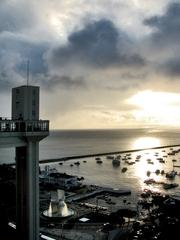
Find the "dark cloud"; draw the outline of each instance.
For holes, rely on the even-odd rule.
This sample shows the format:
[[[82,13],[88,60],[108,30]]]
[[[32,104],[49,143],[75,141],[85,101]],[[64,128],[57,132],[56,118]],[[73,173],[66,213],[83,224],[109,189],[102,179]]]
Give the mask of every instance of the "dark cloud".
[[[170,59],[161,65],[160,64],[160,69],[163,70],[164,73],[169,75],[170,76],[175,77],[179,77],[180,75],[180,57],[178,58]]]
[[[0,34],[0,43],[1,47],[0,52],[0,86],[1,90],[10,90],[8,89],[17,85],[17,84],[21,84],[25,83],[27,74],[27,60],[31,61],[30,62],[30,74],[31,78],[35,78],[39,74],[47,74],[47,65],[43,57],[48,48],[48,44],[38,43],[34,43],[30,41],[23,39],[18,38],[13,35],[1,36]]]
[[[26,71],[26,65],[28,58],[30,61],[30,65],[32,74],[36,73],[45,72],[47,67],[43,58],[43,54],[47,51],[48,47],[48,45],[44,43],[34,43],[30,41],[23,39],[19,39],[13,36],[14,35],[10,36],[7,35],[4,39],[4,37],[0,38],[0,43],[2,48],[0,50],[0,60],[5,54],[12,53],[16,53],[20,55],[22,61],[17,63],[17,70],[20,72]]]
[[[142,84],[139,82],[122,82],[118,85],[120,86],[106,86],[105,89],[111,91],[115,91],[119,92],[128,91],[130,89],[138,89],[138,87]]]
[[[10,91],[10,90],[12,87],[12,83],[10,81],[9,76],[5,73],[7,72],[0,71],[0,92],[9,91]]]
[[[125,80],[134,80],[132,79],[137,80],[141,80],[146,78],[147,77],[147,73],[139,73],[129,72],[125,72],[121,74],[121,78]]]
[[[155,54],[157,57],[155,69],[162,72],[166,75],[170,76],[175,77],[180,75],[180,49],[179,45],[180,35],[180,3],[174,3],[176,2],[169,4],[164,14],[160,16],[153,16],[149,18],[144,21],[144,24],[154,28],[155,31],[151,34],[149,39],[151,51],[156,51]]]
[[[179,44],[180,34],[180,3],[172,3],[171,5],[170,3],[165,13],[161,16],[154,16],[150,18],[146,19],[145,18],[144,24],[149,26],[155,28],[155,31],[153,35],[152,36],[156,43],[157,44],[159,43],[164,45],[165,44],[169,43],[171,44],[175,43]]]
[[[144,60],[141,56],[136,53],[131,53],[130,48],[132,47],[132,43],[125,33],[121,31],[118,31],[114,24],[111,21],[103,19],[86,25],[84,29],[74,32],[69,36],[67,45],[53,50],[49,56],[54,65],[59,66],[63,66],[71,62],[90,65],[94,67],[101,68],[111,66],[136,65],[134,66],[144,65]]]
[[[28,3],[28,1],[21,1],[23,0],[15,1],[3,1],[1,0],[0,7],[0,32],[6,31],[11,32],[15,32],[32,27],[35,23],[36,25],[36,17],[34,9],[32,7],[33,5]]]
[[[73,90],[77,89],[86,88],[86,84],[84,79],[81,77],[71,78],[73,77],[67,76],[62,76],[45,74],[45,75],[38,76],[33,82],[39,85],[47,90],[53,90],[58,89],[58,87],[62,89]]]

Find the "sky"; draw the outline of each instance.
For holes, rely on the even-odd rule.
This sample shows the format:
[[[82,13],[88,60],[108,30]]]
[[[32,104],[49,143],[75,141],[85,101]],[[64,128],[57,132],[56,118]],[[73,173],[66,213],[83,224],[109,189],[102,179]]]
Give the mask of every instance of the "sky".
[[[30,85],[40,86],[41,92],[40,104],[41,119],[50,119],[51,129],[83,129],[100,128],[105,129],[109,128],[168,127],[172,128],[180,126],[180,46],[179,42],[180,36],[180,0],[125,0],[30,0],[0,0],[0,7],[0,112],[2,117],[11,117],[11,88],[26,84],[26,77],[27,61],[30,61]]]

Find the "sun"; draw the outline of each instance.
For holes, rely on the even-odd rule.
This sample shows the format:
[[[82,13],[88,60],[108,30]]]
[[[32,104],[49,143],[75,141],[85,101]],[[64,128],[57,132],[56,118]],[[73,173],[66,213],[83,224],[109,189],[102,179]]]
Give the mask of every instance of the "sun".
[[[134,107],[134,111],[133,109],[132,113],[136,120],[141,122],[153,124],[164,125],[179,126],[180,124],[180,116],[179,112],[180,106],[180,94],[175,93],[163,92],[156,92],[149,90],[145,90],[147,91],[143,91],[139,92],[128,99],[126,101],[127,104],[135,106]]]

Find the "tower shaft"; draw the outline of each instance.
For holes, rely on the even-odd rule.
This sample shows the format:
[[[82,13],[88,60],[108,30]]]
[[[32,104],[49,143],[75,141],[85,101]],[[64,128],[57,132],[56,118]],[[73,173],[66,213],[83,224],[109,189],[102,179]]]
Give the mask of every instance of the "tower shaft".
[[[17,190],[16,188],[17,214],[17,239],[35,240],[39,239],[39,160],[39,142],[33,141],[28,141],[27,146],[19,147],[16,148],[16,182]]]

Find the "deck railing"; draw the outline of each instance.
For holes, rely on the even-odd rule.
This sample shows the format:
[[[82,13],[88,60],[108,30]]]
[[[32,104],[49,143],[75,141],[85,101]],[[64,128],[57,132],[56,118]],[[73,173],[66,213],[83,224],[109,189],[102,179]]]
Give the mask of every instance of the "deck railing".
[[[0,119],[0,132],[45,132],[49,131],[49,121],[47,120],[18,120]]]

